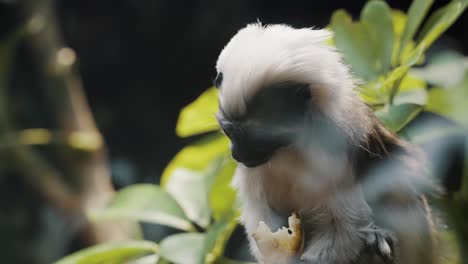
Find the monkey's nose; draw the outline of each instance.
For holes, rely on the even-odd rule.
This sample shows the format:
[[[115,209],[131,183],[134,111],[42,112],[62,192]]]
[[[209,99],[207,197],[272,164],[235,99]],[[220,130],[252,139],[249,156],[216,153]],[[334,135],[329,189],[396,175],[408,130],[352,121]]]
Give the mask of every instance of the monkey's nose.
[[[221,127],[224,132],[228,138],[229,137],[232,141],[237,141],[241,140],[242,135],[242,131],[239,127],[234,124],[230,123],[226,124],[221,124]]]
[[[230,147],[231,152],[233,159],[234,159],[239,162],[241,162],[242,158],[236,146],[232,143],[231,142]]]
[[[236,144],[231,144],[231,152],[233,159],[234,159],[238,162],[243,164],[248,167],[256,167],[268,161],[271,157],[273,152],[264,152],[256,150],[255,148],[250,145],[249,146],[245,148],[241,148]]]

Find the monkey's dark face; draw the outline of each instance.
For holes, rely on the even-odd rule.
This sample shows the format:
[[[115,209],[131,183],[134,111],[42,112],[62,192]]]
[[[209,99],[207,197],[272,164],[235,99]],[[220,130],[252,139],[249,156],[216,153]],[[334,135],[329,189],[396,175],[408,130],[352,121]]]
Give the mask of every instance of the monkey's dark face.
[[[289,145],[295,141],[301,132],[310,102],[310,94],[309,85],[297,83],[285,82],[271,85],[262,89],[254,96],[247,101],[245,113],[239,114],[233,114],[225,112],[221,105],[217,117],[221,128],[231,141],[232,158],[248,167],[256,167],[270,160],[276,151],[280,148]]]

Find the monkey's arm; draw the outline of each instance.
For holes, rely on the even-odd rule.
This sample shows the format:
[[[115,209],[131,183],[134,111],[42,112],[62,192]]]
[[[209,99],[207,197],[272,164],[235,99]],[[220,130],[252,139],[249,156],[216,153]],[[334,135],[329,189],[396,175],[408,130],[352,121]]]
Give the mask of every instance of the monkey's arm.
[[[436,233],[433,225],[431,213],[424,194],[431,194],[437,191],[436,185],[431,182],[424,157],[418,149],[405,142],[394,139],[386,147],[393,151],[389,153],[383,153],[384,157],[380,159],[367,171],[367,175],[361,180],[366,199],[372,211],[372,218],[375,225],[385,231],[387,240],[392,248],[392,257],[395,258],[394,263],[409,264],[438,263],[436,248]]]
[[[435,234],[430,211],[425,199],[422,195],[412,194],[404,191],[402,192],[391,192],[383,194],[377,202],[372,204],[372,208],[375,224],[384,230],[384,235],[391,246],[392,250],[392,263],[411,264],[431,264],[438,263],[438,259],[435,244],[436,243]]]
[[[426,157],[419,148],[400,139],[394,134],[387,130],[368,108],[369,116],[373,121],[366,139],[354,153],[354,170],[357,176],[357,180],[361,186],[366,200],[371,209],[373,222],[377,228],[384,230],[383,235],[391,245],[392,255],[397,258],[393,263],[409,264],[438,263],[436,248],[435,230],[433,226],[431,213],[425,197],[426,193],[430,195],[438,192],[437,186],[432,180],[429,174]]]

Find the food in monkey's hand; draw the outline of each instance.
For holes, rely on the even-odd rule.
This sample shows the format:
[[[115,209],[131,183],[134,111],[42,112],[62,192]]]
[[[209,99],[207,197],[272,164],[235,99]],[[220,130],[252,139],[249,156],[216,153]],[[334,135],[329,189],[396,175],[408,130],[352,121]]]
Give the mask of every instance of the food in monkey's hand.
[[[256,242],[258,248],[260,252],[271,252],[272,248],[276,251],[281,251],[284,255],[293,256],[302,253],[303,247],[303,232],[301,222],[296,213],[293,213],[288,219],[288,223],[289,227],[280,227],[277,231],[273,233],[267,225],[261,220],[256,230],[252,235]]]

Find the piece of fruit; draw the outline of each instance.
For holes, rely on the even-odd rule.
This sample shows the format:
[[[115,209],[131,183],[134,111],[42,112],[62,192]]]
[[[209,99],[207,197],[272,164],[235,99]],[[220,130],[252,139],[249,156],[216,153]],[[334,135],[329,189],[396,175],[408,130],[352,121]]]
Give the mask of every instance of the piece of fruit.
[[[289,227],[283,227],[279,228],[276,232],[272,233],[270,229],[263,221],[259,222],[257,229],[252,235],[256,242],[258,248],[263,255],[267,255],[273,252],[280,253],[284,255],[293,256],[298,254],[302,252],[303,248],[303,232],[300,220],[294,212],[288,219]]]

